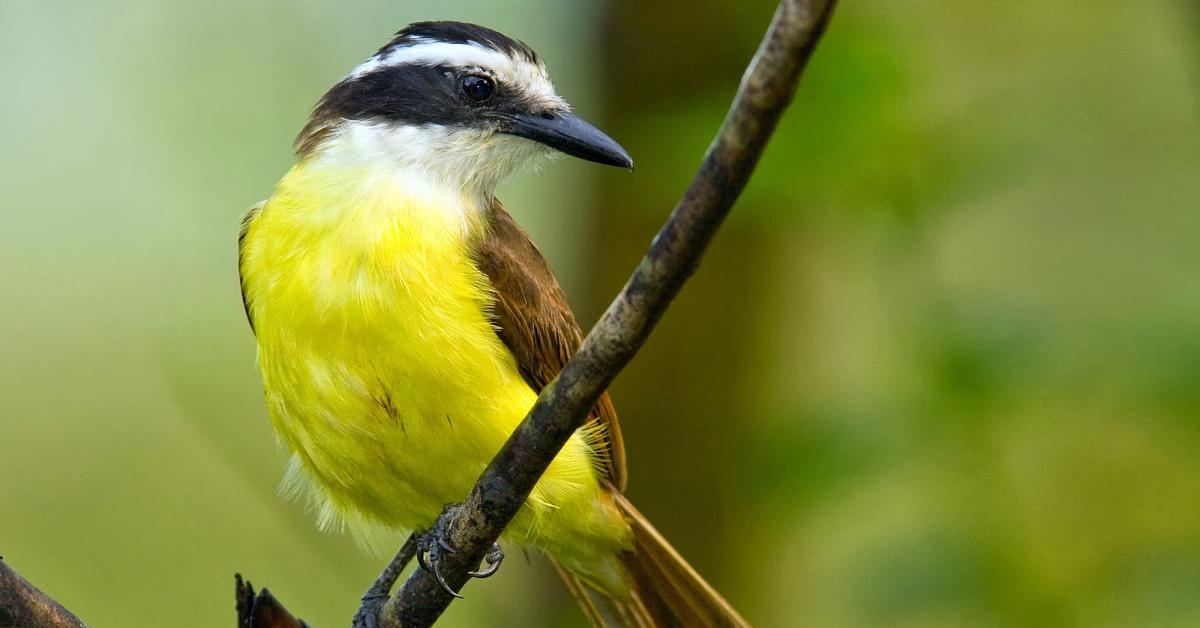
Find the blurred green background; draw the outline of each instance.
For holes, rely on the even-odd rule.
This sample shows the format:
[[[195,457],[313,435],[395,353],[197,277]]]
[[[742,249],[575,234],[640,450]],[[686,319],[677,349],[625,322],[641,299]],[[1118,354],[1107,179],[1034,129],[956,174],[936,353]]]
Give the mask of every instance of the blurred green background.
[[[751,185],[695,278],[613,390],[626,433],[633,500],[754,624],[769,626],[1196,626],[1200,620],[1200,14],[1194,0],[892,1],[843,3]],[[546,58],[563,95],[630,149],[638,164],[634,175],[565,160],[503,188],[501,196],[551,258],[585,326],[608,304],[691,176],[773,11],[773,2],[602,1],[210,2],[0,0],[0,556],[95,626],[232,626],[234,571],[270,589],[315,627],[347,625],[361,593],[385,560],[359,551],[347,536],[315,532],[310,512],[276,496],[284,460],[268,425],[237,285],[234,238],[243,209],[266,196],[292,160],[290,141],[323,90],[410,20],[475,20],[527,41]],[[471,585],[444,624],[582,626],[583,620],[542,559],[513,552],[499,578]]]

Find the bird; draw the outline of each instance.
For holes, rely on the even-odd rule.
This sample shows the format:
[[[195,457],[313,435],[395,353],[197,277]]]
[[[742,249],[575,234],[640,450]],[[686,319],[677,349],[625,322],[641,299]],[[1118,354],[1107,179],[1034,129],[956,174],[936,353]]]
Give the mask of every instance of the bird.
[[[265,200],[249,209],[238,235],[238,267],[244,308],[254,334],[268,416],[291,455],[284,481],[290,491],[308,493],[322,526],[428,532],[446,507],[466,497],[479,475],[583,340],[580,328],[555,275],[533,242],[495,197],[496,186],[509,176],[561,155],[632,170],[632,159],[622,146],[582,118],[558,95],[540,56],[524,43],[488,28],[459,21],[411,23],[322,95],[294,142],[296,161]],[[502,542],[539,550],[549,557],[590,621],[597,626],[748,626],[734,608],[698,574],[626,498],[625,448],[612,402],[606,393],[554,459],[502,537]],[[418,562],[436,572],[440,540],[424,533]],[[504,555],[496,547],[476,576],[491,575]]]

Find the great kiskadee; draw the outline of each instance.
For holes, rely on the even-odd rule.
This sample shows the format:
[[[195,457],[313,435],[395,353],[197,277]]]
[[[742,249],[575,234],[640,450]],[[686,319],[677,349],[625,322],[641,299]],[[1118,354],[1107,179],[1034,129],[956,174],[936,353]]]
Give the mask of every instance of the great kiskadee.
[[[558,282],[534,244],[493,196],[498,182],[526,163],[559,152],[603,164],[630,168],[632,159],[617,143],[579,117],[555,91],[541,60],[527,45],[484,27],[454,22],[414,23],[338,82],[319,101],[295,143],[298,160],[266,201],[253,208],[243,222],[238,246],[243,301],[255,335],[268,410],[276,431],[293,453],[287,481],[308,487],[318,504],[320,521],[406,530],[428,530],[445,505],[463,499],[490,460],[582,341],[580,330]],[[620,494],[625,482],[623,445],[613,406],[606,395],[554,460],[505,534],[505,542],[535,547],[550,556],[592,622],[605,626],[728,626],[746,623]]]

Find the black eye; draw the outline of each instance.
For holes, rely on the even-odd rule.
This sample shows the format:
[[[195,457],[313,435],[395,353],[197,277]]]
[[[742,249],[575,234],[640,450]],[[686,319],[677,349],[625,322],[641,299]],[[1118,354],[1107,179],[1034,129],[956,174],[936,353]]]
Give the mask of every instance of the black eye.
[[[487,101],[493,94],[495,85],[492,80],[484,76],[471,75],[463,78],[461,82],[463,93],[470,99],[475,102],[480,103]]]

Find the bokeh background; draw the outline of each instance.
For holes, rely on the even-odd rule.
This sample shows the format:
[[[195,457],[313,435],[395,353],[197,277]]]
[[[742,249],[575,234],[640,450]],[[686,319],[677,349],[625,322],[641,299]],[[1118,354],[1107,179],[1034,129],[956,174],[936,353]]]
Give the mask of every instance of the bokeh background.
[[[628,442],[632,497],[692,562],[758,626],[1200,626],[1200,7],[1192,0],[846,1],[747,191],[700,269],[644,350],[613,386]],[[291,162],[290,141],[321,92],[410,20],[441,18],[481,22],[528,41],[545,56],[563,94],[628,148],[639,164],[634,175],[565,160],[504,188],[501,196],[550,257],[585,325],[602,311],[689,180],[773,11],[772,1],[302,1],[216,2],[0,0],[0,552],[11,565],[96,626],[232,626],[232,573],[240,570],[317,627],[344,625],[385,558],[363,554],[346,535],[317,533],[311,512],[276,495],[284,459],[268,426],[237,286],[234,240],[242,209],[265,197]],[[512,552],[499,578],[471,585],[444,625],[581,626],[583,621],[542,559]]]

